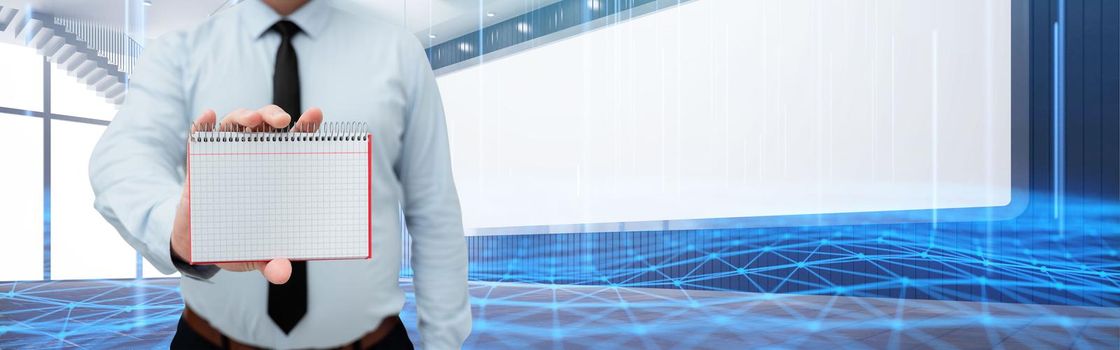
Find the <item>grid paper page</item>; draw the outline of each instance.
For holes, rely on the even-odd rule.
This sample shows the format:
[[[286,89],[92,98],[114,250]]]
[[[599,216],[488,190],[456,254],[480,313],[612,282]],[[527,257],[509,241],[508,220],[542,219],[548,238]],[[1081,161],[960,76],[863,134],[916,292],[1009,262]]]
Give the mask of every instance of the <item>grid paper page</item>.
[[[189,178],[191,263],[204,263],[269,260],[275,258],[288,258],[294,260],[368,258],[370,254],[370,143],[368,134],[355,137],[312,140],[268,139],[250,141],[190,140],[188,158]],[[237,137],[241,133],[220,133]]]

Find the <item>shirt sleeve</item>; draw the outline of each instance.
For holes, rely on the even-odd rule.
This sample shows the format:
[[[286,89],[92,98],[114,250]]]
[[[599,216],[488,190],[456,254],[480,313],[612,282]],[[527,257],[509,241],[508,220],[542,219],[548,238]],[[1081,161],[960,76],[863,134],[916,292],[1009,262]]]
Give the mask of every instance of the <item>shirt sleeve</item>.
[[[424,349],[459,349],[470,332],[472,323],[467,282],[467,252],[458,197],[453,180],[446,123],[440,95],[430,65],[419,44],[413,39],[412,45],[405,48],[404,73],[409,99],[401,150],[395,169],[404,191],[403,209],[408,232],[412,239],[412,263],[421,342]]]
[[[94,149],[89,166],[90,181],[95,194],[94,206],[125,240],[146,258],[162,273],[170,274],[176,271],[170,255],[170,239],[175,216],[182,189],[187,134],[191,121],[187,113],[182,82],[181,60],[187,52],[178,47],[179,39],[175,34],[170,34],[149,44],[130,79],[129,88],[125,101]]]

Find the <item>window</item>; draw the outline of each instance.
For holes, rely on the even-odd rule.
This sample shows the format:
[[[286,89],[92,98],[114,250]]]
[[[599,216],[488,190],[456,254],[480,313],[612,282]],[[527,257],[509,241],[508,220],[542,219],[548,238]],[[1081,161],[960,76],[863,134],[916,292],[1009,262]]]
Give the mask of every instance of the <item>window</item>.
[[[42,70],[43,58],[30,48],[12,44],[0,43],[0,56],[3,62],[0,66],[0,77],[3,77],[3,84],[0,84],[0,108],[24,110],[39,112],[43,111],[43,74]]]
[[[51,114],[57,114],[104,120],[111,120],[117,111],[117,106],[108,102],[85,84],[77,81],[75,77],[68,75],[66,71],[52,64],[51,69]]]
[[[43,207],[43,162],[42,131],[43,123],[41,119],[18,115],[0,114],[0,129],[4,131],[0,138],[0,163],[5,165],[6,170],[0,172],[0,220],[4,223],[0,232],[0,280],[38,280],[43,278]]]
[[[6,170],[0,173],[0,218],[3,222],[0,237],[0,281],[12,280],[133,278],[142,273],[149,276],[163,276],[147,264],[142,264],[137,254],[101,216],[93,207],[93,192],[88,179],[88,163],[94,146],[118,108],[62,69],[46,61],[32,49],[20,45],[0,43],[0,76],[5,81],[0,86],[0,143],[0,159]]]
[[[123,240],[117,232],[93,207],[94,195],[88,179],[88,163],[92,150],[105,129],[102,125],[52,120],[51,125],[51,279],[132,278],[136,276],[136,254],[134,249]]]

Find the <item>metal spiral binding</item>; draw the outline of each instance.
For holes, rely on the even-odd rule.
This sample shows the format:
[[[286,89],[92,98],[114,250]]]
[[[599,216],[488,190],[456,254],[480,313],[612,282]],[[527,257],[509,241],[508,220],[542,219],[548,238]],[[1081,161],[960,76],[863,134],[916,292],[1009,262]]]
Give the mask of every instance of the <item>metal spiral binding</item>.
[[[367,124],[363,122],[330,122],[307,127],[306,130],[282,128],[251,128],[233,125],[223,125],[205,124],[195,125],[188,138],[190,142],[273,142],[338,141],[365,141],[369,137]]]

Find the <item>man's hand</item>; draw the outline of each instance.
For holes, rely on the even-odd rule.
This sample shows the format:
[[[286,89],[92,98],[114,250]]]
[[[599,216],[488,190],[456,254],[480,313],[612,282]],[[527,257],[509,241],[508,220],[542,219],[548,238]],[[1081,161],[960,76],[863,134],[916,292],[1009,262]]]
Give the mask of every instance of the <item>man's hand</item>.
[[[291,116],[275,105],[270,105],[256,110],[238,109],[225,116],[221,122],[221,130],[245,129],[250,130],[261,130],[269,128],[282,128],[287,127],[291,120]],[[282,284],[287,282],[291,273],[291,262],[286,258],[277,258],[267,262],[222,263],[216,265],[225,270],[241,272],[257,270],[261,272],[268,281],[275,284]],[[189,199],[187,188],[184,188],[177,211],[171,239],[171,251],[185,261],[191,255],[191,249],[189,239]],[[292,128],[293,132],[316,132],[323,119],[321,110],[313,107],[306,111]],[[206,110],[196,121],[192,127],[192,131],[203,125],[214,125],[216,121],[216,115],[214,111]]]

